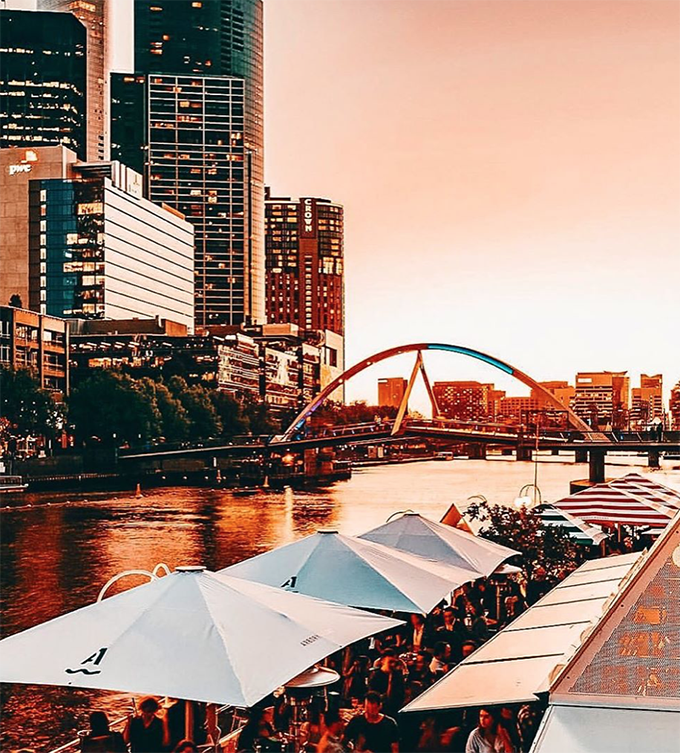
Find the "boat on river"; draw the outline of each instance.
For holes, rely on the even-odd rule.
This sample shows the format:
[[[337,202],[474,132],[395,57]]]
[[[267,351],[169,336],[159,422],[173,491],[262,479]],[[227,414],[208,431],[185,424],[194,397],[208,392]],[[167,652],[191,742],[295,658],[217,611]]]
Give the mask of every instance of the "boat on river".
[[[15,497],[15,495],[22,495],[28,487],[28,484],[24,482],[21,476],[0,475],[0,500],[5,501],[9,501]]]

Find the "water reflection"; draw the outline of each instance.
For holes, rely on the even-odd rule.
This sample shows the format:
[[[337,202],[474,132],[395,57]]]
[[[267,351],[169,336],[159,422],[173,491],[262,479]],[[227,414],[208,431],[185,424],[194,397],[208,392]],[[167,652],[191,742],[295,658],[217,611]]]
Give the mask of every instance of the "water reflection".
[[[353,534],[382,523],[393,511],[411,508],[439,520],[452,501],[464,507],[468,496],[483,493],[490,501],[511,502],[522,485],[533,480],[533,464],[508,460],[459,461],[376,467],[359,472],[348,482],[312,492],[262,491],[252,497],[239,497],[225,490],[175,488],[149,491],[140,499],[132,495],[90,495],[84,500],[64,495],[29,499],[31,505],[1,512],[3,546],[0,591],[3,635],[11,634],[93,602],[106,580],[126,569],[152,569],[160,561],[172,568],[186,564],[201,564],[216,570],[328,526]],[[27,744],[41,751],[71,738],[92,707],[104,708],[113,716],[129,711],[129,699],[119,694],[56,688],[4,685],[0,748],[7,751]],[[568,493],[569,481],[585,475],[587,469],[547,458],[540,463],[539,482],[544,499],[553,500]],[[680,469],[656,472],[656,479],[680,490]],[[622,476],[632,468],[623,464],[607,467],[608,476]],[[111,592],[142,582],[131,578],[117,585]]]

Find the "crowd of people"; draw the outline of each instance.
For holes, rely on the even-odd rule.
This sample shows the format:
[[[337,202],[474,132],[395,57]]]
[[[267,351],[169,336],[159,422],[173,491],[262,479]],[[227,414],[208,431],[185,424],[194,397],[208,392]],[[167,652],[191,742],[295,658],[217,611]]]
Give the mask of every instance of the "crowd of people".
[[[442,603],[426,616],[416,614],[402,615],[405,625],[400,629],[359,642],[328,659],[327,664],[338,672],[340,679],[323,697],[310,697],[302,707],[303,722],[299,724],[300,705],[286,696],[271,697],[255,710],[241,733],[237,746],[238,751],[286,751],[288,741],[295,739],[299,748],[308,753],[344,753],[352,750],[376,753],[455,751],[467,753],[522,753],[528,750],[542,713],[540,703],[494,708],[452,710],[425,717],[419,713],[398,713],[407,705],[555,585],[540,566],[523,590],[513,579],[483,579],[459,588],[450,604]]]
[[[405,623],[401,628],[356,643],[327,659],[326,664],[337,671],[340,679],[322,693],[293,696],[286,692],[272,695],[249,711],[249,716],[236,741],[234,750],[251,753],[287,753],[296,749],[309,753],[345,753],[351,750],[370,753],[457,751],[464,753],[522,753],[528,750],[542,712],[538,703],[514,707],[451,710],[428,716],[418,713],[398,713],[407,705],[555,585],[540,566],[522,589],[513,578],[481,579],[456,590],[450,603],[442,602],[429,615],[399,615]],[[195,753],[208,738],[204,707],[193,703],[193,741],[186,738],[184,701],[171,702],[163,709],[154,697],[143,698],[121,732],[111,731],[106,714],[97,710],[90,715],[90,731],[81,737],[81,753]]]

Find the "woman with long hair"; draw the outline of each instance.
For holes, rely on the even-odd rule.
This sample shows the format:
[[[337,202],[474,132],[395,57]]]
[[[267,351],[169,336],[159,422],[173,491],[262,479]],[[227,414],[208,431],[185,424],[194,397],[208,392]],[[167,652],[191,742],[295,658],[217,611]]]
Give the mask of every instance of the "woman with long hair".
[[[507,732],[500,723],[497,711],[489,707],[482,707],[479,711],[479,720],[478,725],[469,735],[464,753],[515,753],[515,749]]]

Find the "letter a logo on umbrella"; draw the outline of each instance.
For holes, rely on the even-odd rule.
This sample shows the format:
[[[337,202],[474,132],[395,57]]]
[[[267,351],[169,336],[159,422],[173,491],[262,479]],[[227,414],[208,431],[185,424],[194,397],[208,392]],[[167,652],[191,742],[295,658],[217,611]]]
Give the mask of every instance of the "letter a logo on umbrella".
[[[82,666],[91,663],[96,666],[99,665],[108,649],[106,647],[102,647],[83,661],[80,667],[76,669],[66,668],[65,671],[68,674],[77,674],[81,673],[87,675],[93,675],[100,674],[102,670],[100,669],[94,669],[86,668]]]

